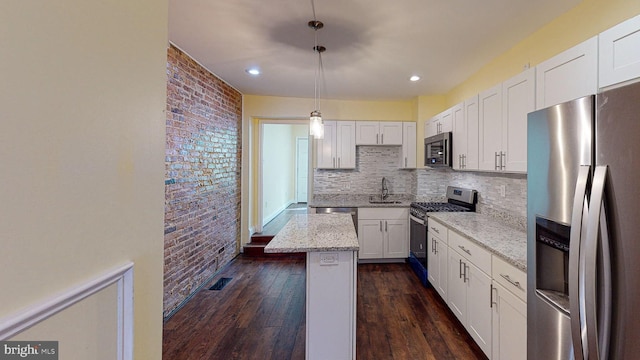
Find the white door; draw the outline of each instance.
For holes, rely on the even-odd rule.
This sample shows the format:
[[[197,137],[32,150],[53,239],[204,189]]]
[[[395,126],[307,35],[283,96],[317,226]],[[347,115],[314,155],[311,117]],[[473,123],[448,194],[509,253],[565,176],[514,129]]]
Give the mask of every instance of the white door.
[[[308,150],[308,138],[297,138],[296,145],[296,201],[299,203],[306,203],[308,200],[308,161],[309,157]]]

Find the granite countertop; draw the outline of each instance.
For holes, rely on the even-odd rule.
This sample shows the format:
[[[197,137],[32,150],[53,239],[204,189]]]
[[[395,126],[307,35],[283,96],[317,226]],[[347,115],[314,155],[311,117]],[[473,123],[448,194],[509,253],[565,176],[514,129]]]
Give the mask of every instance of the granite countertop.
[[[387,203],[370,203],[370,197],[373,196],[373,201],[380,201],[380,195],[375,195],[359,194],[355,195],[351,194],[333,194],[329,195],[314,196],[316,197],[308,203],[308,206],[313,208],[326,207],[346,207],[357,208],[388,207],[409,207],[412,201],[412,199],[407,196],[401,195],[391,195],[386,199]]]
[[[505,225],[486,215],[475,213],[459,213],[431,212],[428,216],[442,223],[454,231],[473,241],[518,268],[526,272],[527,266],[527,233]]]
[[[359,245],[353,221],[350,214],[335,214],[302,214],[294,215],[280,232],[269,242],[265,248],[265,253],[319,252],[320,251],[358,251]]]

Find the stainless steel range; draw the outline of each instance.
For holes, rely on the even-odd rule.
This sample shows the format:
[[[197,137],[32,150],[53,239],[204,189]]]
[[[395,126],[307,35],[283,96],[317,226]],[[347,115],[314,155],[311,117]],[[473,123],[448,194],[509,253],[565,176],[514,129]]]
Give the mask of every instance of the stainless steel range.
[[[427,227],[428,217],[427,213],[432,212],[475,212],[477,200],[477,191],[458,187],[447,186],[447,202],[413,202],[410,206],[410,253],[409,262],[423,284],[427,286]]]

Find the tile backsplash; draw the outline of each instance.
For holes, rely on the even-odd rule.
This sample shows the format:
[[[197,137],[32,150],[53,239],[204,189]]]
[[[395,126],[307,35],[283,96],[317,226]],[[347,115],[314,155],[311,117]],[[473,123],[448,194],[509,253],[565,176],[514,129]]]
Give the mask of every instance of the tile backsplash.
[[[367,146],[357,146],[356,151],[356,170],[314,170],[314,195],[346,194],[350,195],[367,194],[379,194],[382,177],[387,177],[390,193],[410,196],[417,201],[445,201],[446,185],[453,185],[477,190],[479,195],[477,211],[497,218],[521,230],[526,230],[526,196],[527,182],[526,174],[512,174],[481,172],[467,172],[455,171],[447,168],[406,170],[398,169],[401,147]],[[501,186],[505,189],[505,196],[501,196]]]

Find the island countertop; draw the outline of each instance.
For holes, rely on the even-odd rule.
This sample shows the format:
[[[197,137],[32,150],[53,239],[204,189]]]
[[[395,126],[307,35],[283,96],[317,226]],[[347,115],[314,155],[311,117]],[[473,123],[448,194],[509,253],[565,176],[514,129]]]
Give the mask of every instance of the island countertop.
[[[324,251],[358,251],[359,245],[352,218],[350,214],[345,214],[335,213],[333,214],[302,214],[294,215],[285,226],[269,243],[265,248],[265,253],[319,252]]]

